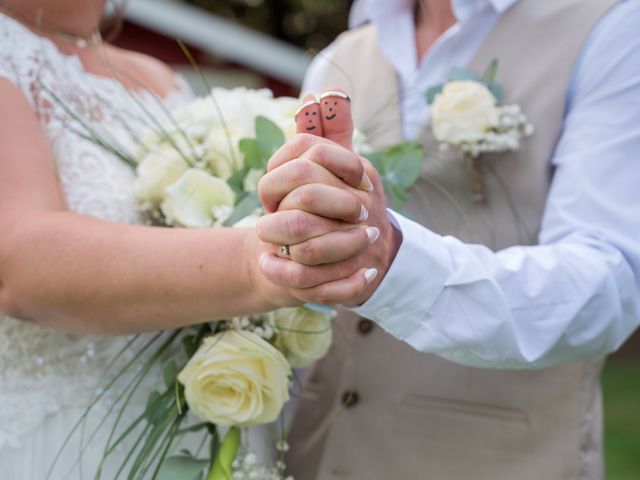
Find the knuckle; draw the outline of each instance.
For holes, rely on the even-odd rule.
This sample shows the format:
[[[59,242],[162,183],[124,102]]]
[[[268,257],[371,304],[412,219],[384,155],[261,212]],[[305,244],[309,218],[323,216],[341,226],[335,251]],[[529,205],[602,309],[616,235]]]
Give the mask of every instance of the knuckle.
[[[287,271],[286,276],[286,280],[288,284],[292,287],[297,288],[303,288],[307,283],[309,278],[309,274],[306,268],[299,264],[293,263],[295,262],[290,262]]]
[[[312,241],[308,241],[300,245],[300,253],[299,253],[301,261],[308,264],[315,264],[319,261],[320,253],[318,248],[316,244]]]
[[[322,304],[326,304],[331,303],[329,293],[326,288],[322,287],[317,287],[310,296],[313,298],[313,303]]]
[[[313,174],[313,167],[310,162],[303,159],[299,159],[291,162],[291,176],[293,181],[297,183],[302,183],[309,179]]]
[[[297,210],[289,213],[286,218],[286,229],[290,237],[295,239],[304,238],[308,234],[310,226],[309,218],[307,216],[304,212]]]
[[[313,188],[300,188],[296,193],[296,202],[304,209],[308,210],[312,210],[315,205],[317,196],[314,193]]]
[[[328,152],[327,151],[329,147],[329,145],[323,144],[314,144],[308,151],[309,157],[313,159],[321,159],[325,158]]]

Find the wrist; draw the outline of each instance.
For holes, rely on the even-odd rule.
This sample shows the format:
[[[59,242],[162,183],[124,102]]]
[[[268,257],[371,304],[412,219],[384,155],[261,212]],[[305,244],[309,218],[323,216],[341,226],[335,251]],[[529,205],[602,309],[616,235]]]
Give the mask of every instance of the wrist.
[[[260,267],[260,257],[266,250],[257,235],[255,229],[250,229],[245,237],[243,247],[243,255],[244,269],[246,276],[249,280],[249,286],[250,302],[256,305],[256,312],[267,311],[277,308],[277,306],[274,302],[274,297],[273,292],[269,292],[267,280],[262,273]]]

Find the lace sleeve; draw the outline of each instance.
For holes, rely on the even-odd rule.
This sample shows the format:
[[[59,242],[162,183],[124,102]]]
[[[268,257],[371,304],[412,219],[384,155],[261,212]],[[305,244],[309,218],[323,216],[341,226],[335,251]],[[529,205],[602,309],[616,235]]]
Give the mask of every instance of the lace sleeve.
[[[9,81],[21,90],[33,108],[35,108],[34,95],[36,88],[38,73],[43,63],[45,52],[38,37],[16,21],[0,13],[0,77]]]

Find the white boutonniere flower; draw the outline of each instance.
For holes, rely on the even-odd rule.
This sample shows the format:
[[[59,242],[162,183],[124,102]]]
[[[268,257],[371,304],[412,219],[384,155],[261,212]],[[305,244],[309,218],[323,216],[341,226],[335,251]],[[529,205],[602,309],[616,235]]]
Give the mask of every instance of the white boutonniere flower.
[[[501,105],[504,90],[495,80],[498,63],[494,58],[482,77],[467,69],[455,68],[450,73],[449,80],[444,84],[433,87],[427,92],[427,100],[432,106],[432,114],[431,123],[433,135],[438,141],[441,150],[458,149],[463,153],[471,169],[473,198],[476,203],[482,203],[485,197],[477,159],[484,153],[495,153],[519,150],[522,140],[534,133],[534,128],[525,115],[519,105]]]

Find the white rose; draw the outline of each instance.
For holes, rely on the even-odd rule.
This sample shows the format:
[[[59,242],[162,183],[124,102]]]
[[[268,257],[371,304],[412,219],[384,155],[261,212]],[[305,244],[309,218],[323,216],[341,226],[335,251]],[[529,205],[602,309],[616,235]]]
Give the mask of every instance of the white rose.
[[[165,189],[165,199],[161,206],[162,212],[171,222],[184,227],[210,227],[215,224],[217,219],[215,213],[222,211],[230,212],[234,204],[234,193],[225,181],[212,176],[201,170],[190,168],[178,180]]]
[[[188,168],[186,161],[182,158],[178,152],[171,148],[164,148],[150,152],[142,159],[137,168],[137,177],[134,186],[134,191],[137,198],[142,201],[154,204],[158,204],[163,200],[165,192],[165,188],[177,180]]]
[[[185,397],[190,408],[198,417],[218,425],[246,427],[271,422],[277,419],[285,402],[289,400],[289,380],[291,370],[284,356],[270,344],[251,332],[228,330],[205,339],[199,349],[179,375],[178,380],[185,386]]]
[[[432,107],[432,121],[434,134],[437,140],[455,145],[477,142],[483,139],[487,132],[499,125],[499,111],[497,107],[495,98],[489,89],[483,84],[472,81],[454,81],[446,84],[441,93],[437,95]]]
[[[292,367],[305,367],[324,357],[330,348],[332,341],[331,319],[336,315],[323,313],[304,307],[298,308],[283,308],[270,313],[270,320],[276,331],[276,346],[282,351]]]
[[[221,125],[217,125],[209,131],[205,143],[208,152],[205,159],[210,167],[213,174],[225,180],[229,178],[236,170],[240,170],[243,166],[243,155],[239,148],[239,143],[241,139],[246,138],[250,136],[247,125],[237,125],[229,123],[224,127]]]

